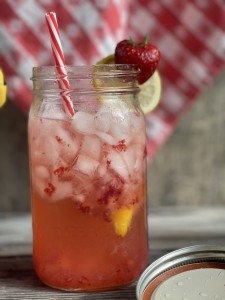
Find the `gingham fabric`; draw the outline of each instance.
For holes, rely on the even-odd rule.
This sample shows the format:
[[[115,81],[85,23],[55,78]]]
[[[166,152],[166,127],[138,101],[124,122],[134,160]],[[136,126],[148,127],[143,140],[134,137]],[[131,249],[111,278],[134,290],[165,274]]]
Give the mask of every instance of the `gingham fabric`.
[[[4,71],[8,87],[8,97],[18,105],[24,112],[28,112],[31,101],[31,83],[30,79],[33,66],[54,65],[44,13],[48,11],[56,11],[65,58],[68,65],[87,64],[93,64],[105,56],[114,52],[115,46],[120,40],[130,37],[139,40],[147,33],[152,43],[158,46],[161,52],[161,60],[159,68],[162,77],[163,89],[161,102],[157,109],[146,117],[148,142],[146,146],[150,160],[160,147],[168,138],[181,116],[190,106],[218,73],[225,64],[225,0],[219,0],[84,0],[0,0],[0,66]]]

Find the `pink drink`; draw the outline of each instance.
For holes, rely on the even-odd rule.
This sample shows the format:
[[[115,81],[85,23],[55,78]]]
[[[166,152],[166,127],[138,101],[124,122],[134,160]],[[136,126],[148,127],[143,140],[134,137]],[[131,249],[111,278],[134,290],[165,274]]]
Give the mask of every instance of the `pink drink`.
[[[42,103],[37,114],[33,107],[30,112],[29,129],[29,139],[32,205],[34,242],[33,249],[35,270],[42,281],[51,286],[69,290],[99,290],[110,289],[130,283],[137,279],[147,264],[148,249],[147,244],[146,209],[145,130],[145,125],[142,113],[138,109],[123,101],[122,96],[115,96],[111,95],[91,102],[93,109],[78,110],[73,119],[68,119],[57,107],[54,111],[54,119],[51,112],[46,113],[48,105]]]

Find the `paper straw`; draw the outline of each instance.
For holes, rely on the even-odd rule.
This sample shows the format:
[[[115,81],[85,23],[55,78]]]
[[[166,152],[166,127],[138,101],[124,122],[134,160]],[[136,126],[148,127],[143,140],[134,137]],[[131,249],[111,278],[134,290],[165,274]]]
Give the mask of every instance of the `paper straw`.
[[[48,28],[51,40],[51,44],[55,65],[57,68],[58,74],[61,75],[59,79],[57,79],[58,85],[60,89],[68,91],[70,90],[70,87],[69,82],[67,78],[67,74],[65,66],[65,60],[59,36],[58,23],[57,24],[56,14],[53,12],[49,12],[45,14],[45,15]],[[64,107],[65,111],[68,115],[72,117],[74,114],[73,104],[69,94],[62,94],[62,100]]]

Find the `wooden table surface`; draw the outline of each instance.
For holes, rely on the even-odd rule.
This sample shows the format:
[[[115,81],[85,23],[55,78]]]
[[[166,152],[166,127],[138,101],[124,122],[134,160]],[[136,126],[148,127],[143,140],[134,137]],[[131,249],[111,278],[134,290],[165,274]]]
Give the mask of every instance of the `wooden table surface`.
[[[94,300],[101,299],[108,299],[112,300],[116,299],[127,300],[136,299],[135,293],[136,283],[124,288],[115,291],[95,293],[77,293],[65,292],[52,289],[42,284],[35,274],[32,264],[31,252],[32,248],[31,217],[29,214],[0,214],[0,299],[16,299],[61,300],[68,299],[73,300],[90,299]],[[149,215],[149,233],[150,263],[165,254],[176,249],[197,244],[202,244],[225,245],[225,207],[184,208],[162,207],[151,211]]]

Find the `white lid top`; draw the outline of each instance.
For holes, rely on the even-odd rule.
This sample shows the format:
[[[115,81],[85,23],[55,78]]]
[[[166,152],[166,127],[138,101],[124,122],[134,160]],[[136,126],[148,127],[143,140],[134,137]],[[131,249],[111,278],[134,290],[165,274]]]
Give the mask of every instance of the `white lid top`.
[[[155,290],[152,295],[150,300],[200,300],[225,300],[225,269],[209,268],[204,268],[202,269],[198,269],[186,271],[175,275],[169,278],[160,284]]]
[[[155,298],[148,299],[150,300],[177,300],[175,299],[184,300],[202,300],[207,299],[214,300],[225,300],[225,246],[203,245],[196,245],[190,247],[182,248],[167,254],[152,263],[142,274],[138,281],[136,291],[137,299],[147,299],[146,297],[151,290]],[[202,281],[198,282],[200,279],[205,281],[212,277],[212,280],[214,277],[218,279],[219,273],[223,281],[220,299],[217,297],[216,290],[210,290],[214,292],[213,298],[210,294],[209,298],[206,294],[209,293],[208,287],[198,291],[198,297],[190,296],[186,297],[185,294],[186,290],[193,290],[192,283],[196,284],[197,289],[201,286],[204,287]],[[180,282],[185,282],[183,276],[193,278],[182,291],[183,294],[181,299],[181,295],[175,298],[176,293],[172,295],[173,289],[168,292],[165,290],[168,283],[174,284]],[[175,270],[172,276],[166,273]],[[221,282],[215,280],[215,286]],[[177,268],[182,268],[182,271],[176,271]],[[191,276],[190,276],[185,272],[190,272]],[[212,289],[213,280],[210,285]],[[158,296],[159,293],[165,296]],[[163,279],[165,281],[160,284]],[[151,288],[155,288],[154,292]],[[162,274],[163,278],[161,278]]]

